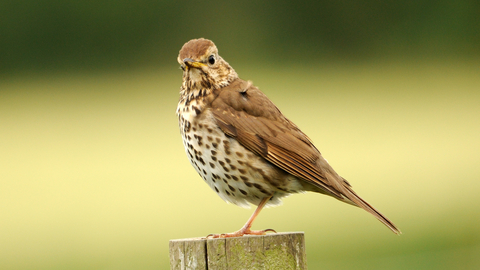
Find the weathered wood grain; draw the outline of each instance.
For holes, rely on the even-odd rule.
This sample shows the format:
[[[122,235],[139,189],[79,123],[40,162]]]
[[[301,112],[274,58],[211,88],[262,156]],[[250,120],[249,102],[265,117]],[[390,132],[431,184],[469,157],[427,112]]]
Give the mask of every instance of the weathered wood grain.
[[[259,236],[247,236],[223,239],[212,239],[198,238],[171,240],[169,244],[170,248],[170,264],[172,270],[186,270],[195,269],[222,270],[227,269],[231,270],[250,269],[282,269],[303,270],[307,269],[306,258],[304,232],[292,232],[290,233],[278,233]]]

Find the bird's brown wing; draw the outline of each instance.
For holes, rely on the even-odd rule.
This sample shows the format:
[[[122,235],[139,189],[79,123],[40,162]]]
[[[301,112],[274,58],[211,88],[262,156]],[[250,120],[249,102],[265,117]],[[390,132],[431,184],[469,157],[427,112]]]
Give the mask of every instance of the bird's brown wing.
[[[304,180],[319,188],[322,192],[345,202],[361,207],[372,214],[395,233],[400,234],[400,230],[389,220],[354,192],[347,181],[338,175],[325,160],[307,136],[294,124],[282,115],[278,109],[264,94],[248,82],[238,79],[228,86],[214,92],[214,98],[211,103],[212,113],[218,125],[227,136],[234,137],[246,148],[287,172]]]
[[[211,104],[212,112],[218,125],[228,136],[236,138],[242,145],[285,171],[306,181],[322,189],[328,194],[337,198],[343,200],[342,192],[335,187],[342,184],[343,180],[328,177],[323,169],[318,166],[319,159],[326,163],[317,149],[306,135],[294,124],[282,115],[278,108],[259,90],[248,82],[238,79],[228,86],[216,91],[216,97]]]

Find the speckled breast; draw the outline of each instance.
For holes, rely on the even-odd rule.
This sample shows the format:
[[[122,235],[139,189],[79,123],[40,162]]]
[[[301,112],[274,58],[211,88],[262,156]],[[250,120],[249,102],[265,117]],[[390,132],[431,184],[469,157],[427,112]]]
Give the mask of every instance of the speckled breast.
[[[268,205],[276,205],[281,203],[280,198],[289,194],[281,192],[272,185],[268,175],[278,173],[276,168],[269,164],[262,158],[254,154],[240,144],[233,138],[227,137],[224,133],[216,124],[214,118],[209,109],[201,110],[202,106],[194,100],[187,105],[179,103],[177,114],[185,151],[192,165],[209,186],[225,201],[244,207],[249,207],[249,203],[258,205],[263,197],[274,195]]]

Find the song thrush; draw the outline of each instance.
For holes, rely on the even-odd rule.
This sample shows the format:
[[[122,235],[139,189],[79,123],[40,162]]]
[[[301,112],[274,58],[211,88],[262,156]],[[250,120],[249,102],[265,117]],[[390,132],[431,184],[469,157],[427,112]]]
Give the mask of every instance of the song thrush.
[[[251,82],[240,79],[235,71],[218,53],[217,47],[212,41],[202,38],[191,40],[182,46],[177,59],[183,71],[183,81],[180,92],[180,98],[176,112],[179,119],[179,125],[186,153],[192,165],[209,186],[224,200],[239,206],[247,207],[251,204],[259,206],[242,229],[233,233],[216,235],[212,237],[233,237],[248,234],[260,235],[269,230],[254,231],[250,229],[253,221],[264,206],[280,204],[282,198],[294,193],[310,191],[331,196],[339,200],[364,209],[373,215],[395,233],[400,234],[399,230],[394,224],[355,193],[348,182],[336,173],[305,134],[293,123],[285,117],[275,105],[257,88]]]

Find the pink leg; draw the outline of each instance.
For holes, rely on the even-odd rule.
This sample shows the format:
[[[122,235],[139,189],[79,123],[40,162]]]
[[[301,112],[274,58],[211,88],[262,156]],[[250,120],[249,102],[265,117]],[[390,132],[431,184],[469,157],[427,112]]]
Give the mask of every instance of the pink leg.
[[[211,234],[206,237],[219,238],[236,237],[240,237],[244,235],[264,235],[269,231],[276,232],[275,230],[271,229],[262,230],[256,231],[250,230],[251,227],[253,222],[258,215],[262,209],[271,198],[272,196],[262,199],[262,200],[255,211],[244,226],[239,230],[235,232],[231,233],[221,234]]]

